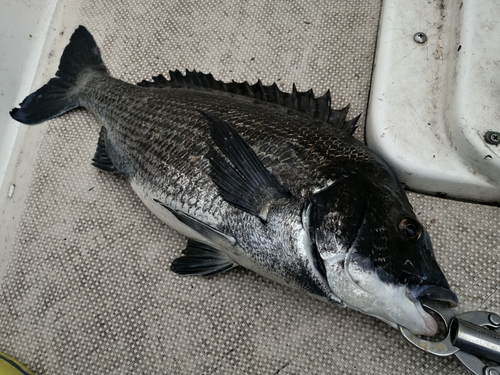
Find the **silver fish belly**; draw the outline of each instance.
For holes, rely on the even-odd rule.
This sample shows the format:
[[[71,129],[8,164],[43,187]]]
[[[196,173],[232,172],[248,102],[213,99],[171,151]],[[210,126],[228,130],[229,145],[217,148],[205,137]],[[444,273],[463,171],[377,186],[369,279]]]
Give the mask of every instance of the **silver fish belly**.
[[[10,115],[24,124],[36,124],[81,106],[92,112],[102,125],[98,145],[93,161],[96,167],[124,176],[147,207],[159,218],[189,239],[182,256],[172,262],[171,269],[181,275],[211,276],[240,265],[271,279],[329,302],[346,306],[376,317],[395,327],[403,326],[416,334],[434,335],[437,329],[435,320],[423,310],[419,298],[432,298],[455,306],[458,301],[435,260],[428,233],[418,221],[399,182],[384,161],[351,135],[357,120],[345,121],[347,109],[336,111],[330,109],[329,94],[315,99],[311,92],[286,94],[271,86],[240,84],[225,84],[206,74],[171,72],[170,82],[162,76],[134,85],[113,78],[108,74],[94,39],[82,25],[75,32],[64,52],[56,77],[23,101]]]

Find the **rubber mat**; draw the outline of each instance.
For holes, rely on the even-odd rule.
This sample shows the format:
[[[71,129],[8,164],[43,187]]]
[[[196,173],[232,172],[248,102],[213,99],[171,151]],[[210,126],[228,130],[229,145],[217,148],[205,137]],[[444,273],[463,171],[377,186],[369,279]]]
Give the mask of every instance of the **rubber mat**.
[[[241,268],[210,278],[183,278],[169,271],[169,263],[178,256],[187,242],[148,212],[124,180],[90,166],[97,143],[99,126],[88,112],[77,110],[47,123],[40,149],[20,221],[0,289],[0,350],[23,362],[37,374],[467,374],[456,359],[433,357],[411,346],[397,331],[377,320],[352,311],[335,307],[288,289]],[[381,2],[373,0],[311,1],[145,1],[84,0],[75,19],[92,31],[112,76],[134,83],[172,69],[197,69],[223,80],[277,82],[282,89],[290,90],[294,82],[300,91],[312,88],[319,95],[330,89],[336,109],[351,103],[351,117],[366,111]],[[416,211],[431,233],[438,261],[461,300],[463,310],[480,308],[500,312],[499,286],[500,208],[409,194]],[[59,30],[69,39],[74,27]]]

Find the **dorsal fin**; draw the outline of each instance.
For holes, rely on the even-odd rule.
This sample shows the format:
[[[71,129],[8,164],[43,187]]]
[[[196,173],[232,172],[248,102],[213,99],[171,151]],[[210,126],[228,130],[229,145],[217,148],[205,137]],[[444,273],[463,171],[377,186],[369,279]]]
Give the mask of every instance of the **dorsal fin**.
[[[238,83],[234,81],[227,83],[215,79],[212,74],[206,74],[194,71],[187,71],[184,76],[178,69],[174,71],[169,71],[170,80],[167,80],[162,74],[152,78],[152,82],[144,80],[137,85],[144,87],[167,88],[182,88],[199,87],[227,92],[245,96],[252,98],[282,105],[288,108],[303,112],[313,117],[324,121],[352,135],[357,127],[356,124],[360,115],[346,122],[346,117],[349,109],[349,105],[342,109],[338,110],[331,109],[331,96],[329,90],[322,96],[316,98],[313,93],[312,89],[305,92],[298,92],[294,83],[291,93],[287,93],[280,90],[276,83],[265,87],[259,79],[255,84],[251,85],[247,82]]]

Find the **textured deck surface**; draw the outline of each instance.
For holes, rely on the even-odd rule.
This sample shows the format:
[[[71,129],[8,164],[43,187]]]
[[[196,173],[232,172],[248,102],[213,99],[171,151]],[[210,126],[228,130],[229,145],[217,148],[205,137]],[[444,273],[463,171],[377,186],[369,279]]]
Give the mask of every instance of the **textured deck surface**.
[[[13,249],[0,289],[0,350],[12,355],[40,374],[453,374],[467,373],[455,359],[432,357],[411,346],[397,331],[370,317],[323,303],[285,288],[240,268],[209,279],[179,277],[168,270],[170,262],[179,255],[186,241],[151,215],[124,181],[89,165],[97,143],[99,127],[91,115],[80,109],[49,123],[42,143]],[[351,103],[351,116],[366,110],[381,2],[375,0],[311,1],[145,1],[84,0],[77,19],[94,34],[110,72],[116,77],[133,83],[172,69],[193,69],[214,74],[217,79],[255,82],[259,78],[267,85],[275,81],[287,91],[294,81],[300,91],[313,88],[318,95],[330,88],[335,108]],[[411,194],[411,201],[432,235],[437,257],[466,310],[480,308],[500,312],[499,283],[500,209]],[[74,29],[62,30],[68,38]]]

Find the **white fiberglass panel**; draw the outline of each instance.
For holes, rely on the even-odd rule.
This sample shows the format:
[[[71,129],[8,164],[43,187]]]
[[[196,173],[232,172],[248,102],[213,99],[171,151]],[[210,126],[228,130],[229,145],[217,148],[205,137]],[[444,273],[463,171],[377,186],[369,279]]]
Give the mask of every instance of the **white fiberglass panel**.
[[[500,203],[500,147],[495,141],[500,130],[499,98],[500,94],[500,52],[496,45],[500,35],[500,3],[493,0],[473,1],[444,1],[438,2],[416,1],[402,3],[394,0],[384,2],[382,13],[367,121],[366,135],[369,146],[382,155],[395,169],[401,181],[414,190],[457,198],[492,203]]]

